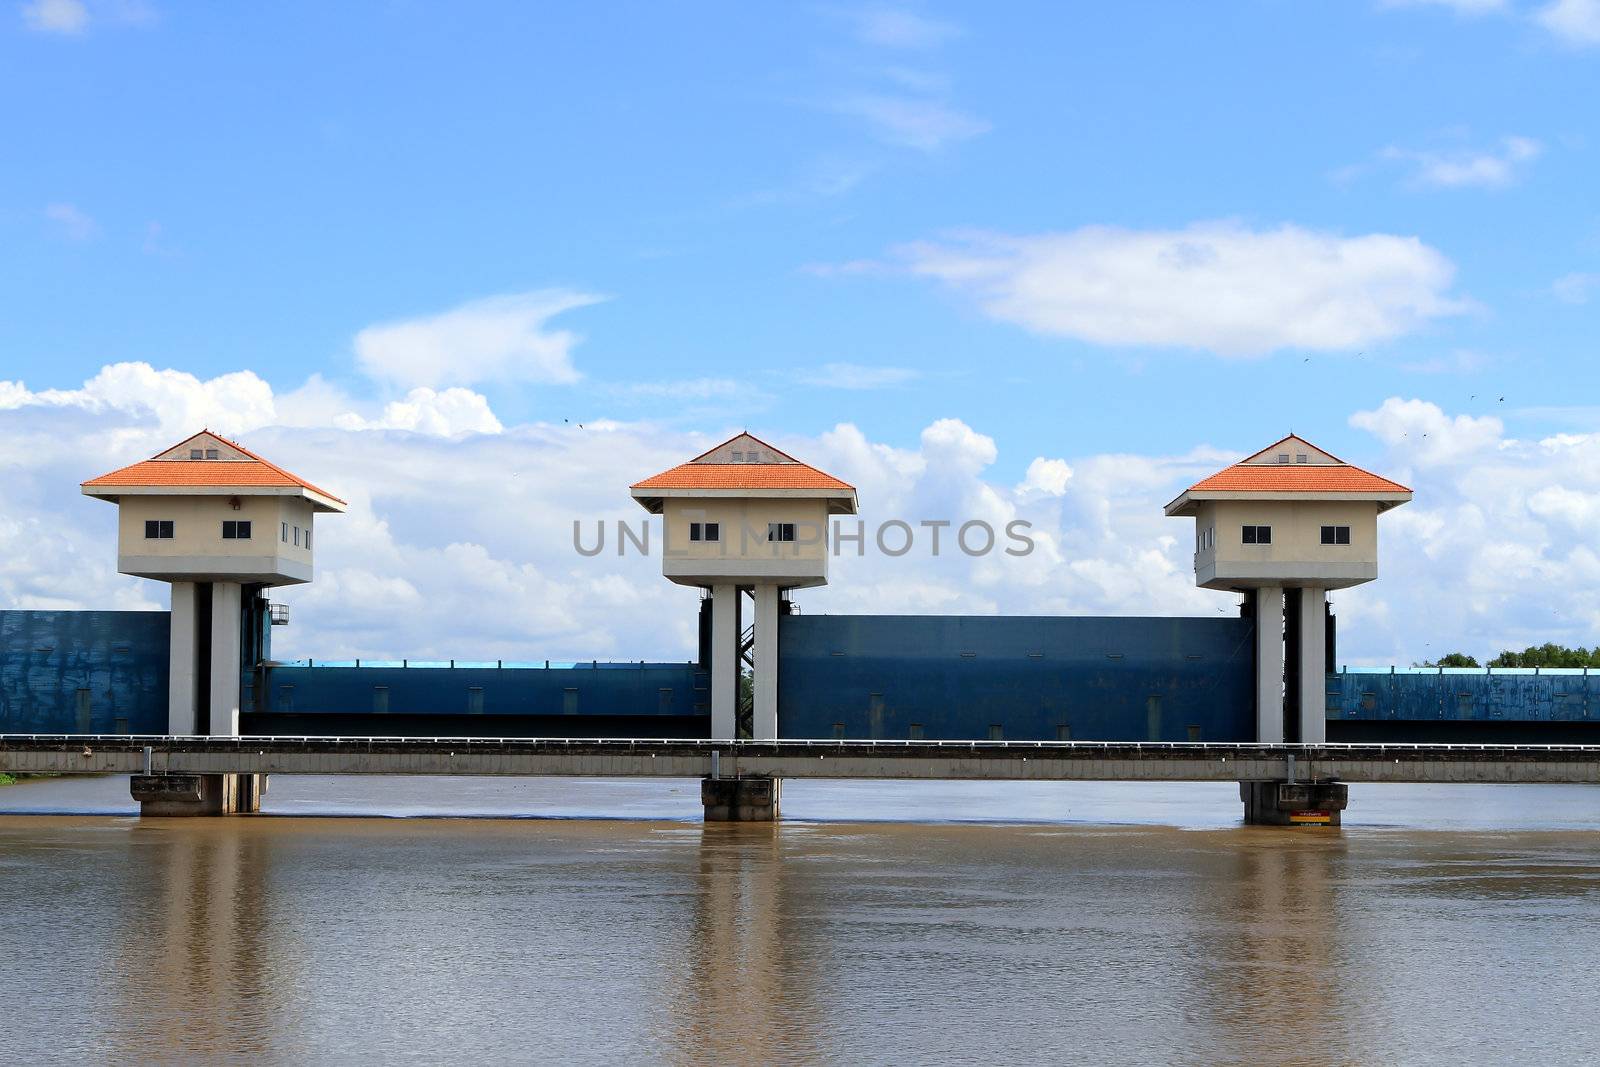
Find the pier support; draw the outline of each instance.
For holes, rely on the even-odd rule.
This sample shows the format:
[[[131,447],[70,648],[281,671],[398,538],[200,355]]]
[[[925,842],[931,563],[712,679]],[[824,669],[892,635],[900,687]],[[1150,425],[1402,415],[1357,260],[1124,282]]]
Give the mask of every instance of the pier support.
[[[1332,781],[1308,782],[1279,781],[1243,781],[1238,784],[1245,811],[1244,822],[1248,825],[1310,825],[1341,826],[1341,814],[1348,804],[1348,785]]]
[[[733,584],[719,584],[711,587],[712,608],[710,661],[712,702],[710,737],[715,740],[731,740],[737,738],[737,704],[740,630],[739,623],[739,589]]]
[[[708,777],[702,780],[702,796],[705,822],[773,822],[779,818],[781,784],[780,779],[765,777],[728,778]]]
[[[778,736],[778,632],[780,608],[780,590],[776,584],[755,585],[753,703],[752,738],[756,740],[775,740]]]
[[[1284,721],[1284,591],[1282,586],[1266,586],[1255,591],[1256,665],[1256,741],[1265,744],[1281,744],[1285,740]]]
[[[141,774],[130,777],[130,791],[133,799],[140,802],[140,817],[209,816],[258,813],[267,788],[267,774]]]

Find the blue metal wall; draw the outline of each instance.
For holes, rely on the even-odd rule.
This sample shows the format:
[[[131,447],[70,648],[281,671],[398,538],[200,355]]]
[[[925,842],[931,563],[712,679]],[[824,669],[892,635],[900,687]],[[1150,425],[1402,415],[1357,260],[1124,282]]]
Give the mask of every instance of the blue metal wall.
[[[1329,677],[1328,720],[1359,720],[1363,721],[1568,722],[1600,721],[1600,671],[1546,668],[1498,669],[1454,668],[1352,668]]]
[[[167,717],[170,626],[168,612],[102,611],[0,611],[0,732],[165,733]]]
[[[915,723],[928,740],[984,739],[995,725],[1007,740],[1188,740],[1241,740],[1253,737],[1253,624],[1232,618],[865,616],[793,616],[780,619],[779,728],[784,738],[909,738]]]
[[[450,716],[463,715],[557,717],[659,716],[667,718],[709,714],[706,675],[690,663],[469,664],[362,661],[361,665],[272,665],[266,670],[268,698],[260,702],[247,692],[246,710],[281,715],[375,715]]]

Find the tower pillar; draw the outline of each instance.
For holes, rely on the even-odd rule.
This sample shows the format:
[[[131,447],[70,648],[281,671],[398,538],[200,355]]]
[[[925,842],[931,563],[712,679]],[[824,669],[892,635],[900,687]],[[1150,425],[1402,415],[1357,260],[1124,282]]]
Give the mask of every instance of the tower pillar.
[[[1256,667],[1256,742],[1280,745],[1284,740],[1284,655],[1283,632],[1284,592],[1282,586],[1264,586],[1255,591]]]
[[[712,611],[710,668],[712,707],[710,737],[715,740],[731,740],[737,737],[737,690],[739,663],[738,587],[730,583],[711,586]]]
[[[209,686],[209,736],[238,736],[241,695],[241,656],[242,592],[240,582],[214,582],[212,586],[212,595]]]
[[[170,639],[169,654],[169,691],[167,733],[177,735],[191,735],[196,732],[199,638],[197,626],[197,588],[194,582],[176,581],[171,583]]]
[[[1298,645],[1299,738],[1302,744],[1321,744],[1326,742],[1326,694],[1327,690],[1326,637],[1327,614],[1325,589],[1307,587],[1300,590],[1299,605],[1299,624],[1300,638]]]
[[[780,590],[776,584],[761,584],[754,587],[755,599],[752,739],[757,740],[775,740],[778,736],[778,635]]]

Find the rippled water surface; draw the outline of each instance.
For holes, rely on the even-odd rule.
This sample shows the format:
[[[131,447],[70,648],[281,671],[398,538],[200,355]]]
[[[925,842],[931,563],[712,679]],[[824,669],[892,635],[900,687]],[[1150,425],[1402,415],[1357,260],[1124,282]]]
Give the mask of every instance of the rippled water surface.
[[[274,779],[268,807],[280,817],[141,821],[130,817],[125,779],[64,779],[0,788],[0,1028],[11,1060],[476,1061],[870,1062],[1301,1063],[1590,1062],[1600,976],[1600,790],[1577,787],[1353,788],[1345,830],[1240,828],[1236,790],[1219,786],[789,783],[782,826],[700,826],[697,782],[391,779]],[[473,819],[370,818],[422,814],[478,815]]]

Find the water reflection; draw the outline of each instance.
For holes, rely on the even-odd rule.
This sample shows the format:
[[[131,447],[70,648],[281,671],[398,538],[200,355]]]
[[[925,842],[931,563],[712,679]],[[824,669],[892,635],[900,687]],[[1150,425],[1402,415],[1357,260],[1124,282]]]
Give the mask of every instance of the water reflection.
[[[267,841],[255,834],[240,834],[225,822],[205,820],[145,820],[129,832],[128,902],[140,917],[116,942],[121,957],[113,971],[118,980],[114,1005],[118,1046],[158,1057],[200,1055],[227,1048],[247,1055],[268,1053],[274,1028],[261,1024],[280,1007],[275,995],[280,983],[293,980],[272,957],[266,902],[272,865]]]

